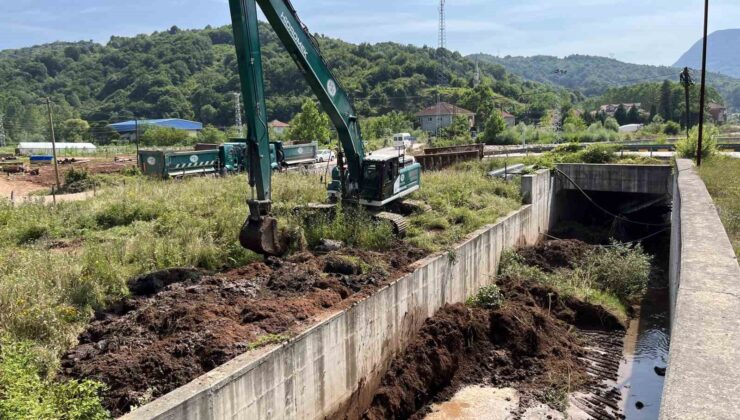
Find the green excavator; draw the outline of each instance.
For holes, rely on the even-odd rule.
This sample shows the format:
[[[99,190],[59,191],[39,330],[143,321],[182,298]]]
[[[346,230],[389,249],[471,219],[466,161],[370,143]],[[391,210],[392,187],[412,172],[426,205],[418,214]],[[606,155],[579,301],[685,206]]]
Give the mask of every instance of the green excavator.
[[[278,256],[284,254],[288,245],[280,233],[276,219],[271,215],[272,199],[272,172],[263,73],[257,12],[257,4],[306,79],[336,128],[341,146],[340,159],[332,174],[332,181],[327,188],[330,201],[338,200],[367,207],[381,218],[388,219],[397,226],[402,224],[392,213],[382,212],[384,208],[419,189],[421,168],[412,158],[399,151],[384,153],[366,154],[357,116],[347,93],[329,68],[321,53],[317,42],[300,20],[290,0],[229,0],[242,91],[248,128],[247,143],[247,162],[252,197],[248,200],[249,216],[242,228],[239,239],[242,246],[259,254]]]

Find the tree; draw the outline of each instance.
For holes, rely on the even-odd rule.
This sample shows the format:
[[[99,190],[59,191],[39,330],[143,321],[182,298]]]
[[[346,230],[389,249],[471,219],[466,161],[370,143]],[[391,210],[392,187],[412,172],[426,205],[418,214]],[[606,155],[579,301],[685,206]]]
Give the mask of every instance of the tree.
[[[306,100],[301,107],[301,111],[290,123],[288,138],[295,141],[304,142],[311,142],[316,141],[322,144],[330,143],[331,137],[331,133],[329,129],[329,119],[327,115],[319,110],[313,100]]]
[[[199,133],[198,138],[199,141],[205,143],[217,144],[221,144],[225,143],[228,139],[226,133],[210,125],[203,128],[203,130]]]
[[[627,120],[629,124],[637,124],[642,122],[642,119],[638,110],[638,108],[636,105],[631,107],[627,114]]]
[[[444,136],[449,139],[454,141],[456,143],[464,143],[472,141],[470,129],[470,121],[468,117],[464,115],[455,115],[453,118],[452,124],[444,129]]]
[[[664,130],[663,130],[665,134],[672,135],[676,135],[680,133],[681,127],[679,124],[673,121],[668,121],[665,125]]]
[[[627,112],[624,105],[620,104],[615,113],[614,117],[620,126],[628,123],[628,117]]]
[[[496,110],[490,116],[485,124],[485,128],[483,132],[482,139],[486,144],[494,144],[496,139],[499,134],[503,132],[506,128],[506,123],[500,111]]]
[[[653,122],[655,118],[657,115],[657,108],[655,104],[652,104],[650,108],[650,112],[648,120],[648,122]]]
[[[613,117],[609,117],[605,119],[604,124],[604,128],[611,131],[618,132],[620,126],[617,120]]]
[[[669,80],[665,80],[661,86],[660,95],[660,99],[659,112],[664,121],[668,121],[673,120],[673,106],[672,101],[673,95],[671,82]]]
[[[68,119],[62,123],[59,134],[62,139],[68,142],[80,142],[87,138],[90,131],[90,126],[88,122],[81,119]]]
[[[145,129],[140,141],[143,146],[158,146],[163,147],[179,145],[183,145],[187,143],[190,136],[188,132],[183,130],[178,130],[173,128],[153,126]]]
[[[563,130],[566,132],[579,132],[584,130],[587,128],[585,123],[583,119],[575,110],[570,110],[563,121]]]

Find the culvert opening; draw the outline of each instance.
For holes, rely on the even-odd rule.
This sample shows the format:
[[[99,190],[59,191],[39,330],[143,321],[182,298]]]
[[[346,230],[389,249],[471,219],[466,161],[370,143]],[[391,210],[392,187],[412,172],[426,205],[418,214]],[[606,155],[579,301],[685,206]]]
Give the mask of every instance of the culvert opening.
[[[364,417],[368,419],[538,418],[657,418],[668,350],[667,286],[670,204],[669,197],[634,194],[589,192],[590,200],[577,190],[559,195],[560,220],[545,243],[518,250],[514,256],[518,267],[514,275],[507,271],[506,257],[497,281],[503,300],[500,307],[484,308],[470,303],[447,306],[427,321],[405,352],[394,359]],[[584,270],[604,268],[594,266],[595,255],[604,252],[624,253],[624,267],[614,267],[610,281],[623,286],[625,278],[634,275],[630,266],[635,253],[641,253],[646,259],[634,259],[636,267],[643,263],[644,275],[641,289],[617,298],[624,311],[622,316],[610,306],[616,292],[598,296],[600,287],[590,287],[585,294],[554,283],[553,278],[588,278]],[[589,206],[606,208],[621,218],[596,210]]]
[[[552,236],[581,239],[596,244],[605,244],[613,239],[633,244],[639,244],[652,259],[649,282],[644,294],[631,308],[633,312],[623,343],[623,351],[615,387],[620,393],[619,412],[628,419],[658,418],[670,343],[669,296],[668,282],[670,243],[670,221],[672,205],[672,196],[658,195],[587,191],[588,197],[578,191],[563,191],[556,197],[561,209],[560,221],[552,231]],[[604,208],[628,220],[617,219],[598,208]]]

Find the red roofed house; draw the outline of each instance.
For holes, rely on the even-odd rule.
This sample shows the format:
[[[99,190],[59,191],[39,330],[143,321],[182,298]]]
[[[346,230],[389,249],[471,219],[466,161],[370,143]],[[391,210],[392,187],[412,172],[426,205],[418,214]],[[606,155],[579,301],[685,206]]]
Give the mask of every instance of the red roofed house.
[[[281,135],[285,134],[285,132],[289,129],[290,125],[286,123],[282,122],[278,120],[271,121],[273,122],[268,123],[268,127],[273,130],[276,134]]]
[[[716,123],[721,124],[727,122],[727,108],[723,105],[712,102],[708,104],[708,111]]]
[[[417,119],[418,123],[422,130],[428,133],[435,133],[440,129],[445,128],[451,125],[455,116],[462,115],[468,118],[471,129],[475,124],[475,113],[471,111],[467,110],[445,102],[440,103],[425,109],[419,112],[415,115]]]
[[[516,125],[516,117],[513,115],[505,111],[501,111],[502,115],[507,127],[512,127]]]

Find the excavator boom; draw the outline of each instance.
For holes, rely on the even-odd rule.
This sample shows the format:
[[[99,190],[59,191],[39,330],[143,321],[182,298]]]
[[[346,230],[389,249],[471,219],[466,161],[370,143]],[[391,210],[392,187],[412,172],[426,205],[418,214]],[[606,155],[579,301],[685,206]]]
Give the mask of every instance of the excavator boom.
[[[285,242],[279,233],[276,220],[270,216],[272,199],[271,194],[270,144],[265,103],[264,85],[257,12],[258,5],[281,41],[300,69],[337,131],[347,169],[346,176],[341,164],[335,182],[341,184],[341,198],[372,206],[383,205],[418,189],[420,167],[411,160],[397,156],[373,161],[365,165],[366,156],[356,113],[347,93],[331,71],[320,52],[317,42],[300,20],[289,0],[229,0],[248,130],[247,140],[249,175],[249,181],[254,196],[248,201],[250,215],[242,230],[240,240],[243,246],[256,252],[267,255],[279,255],[285,252]]]

